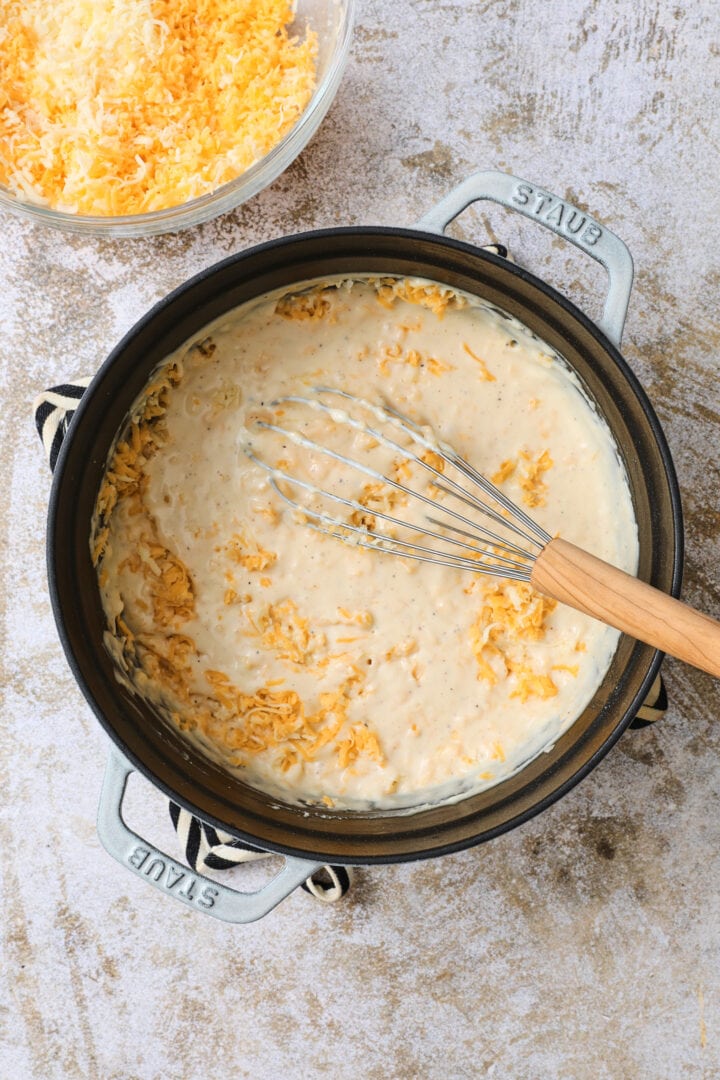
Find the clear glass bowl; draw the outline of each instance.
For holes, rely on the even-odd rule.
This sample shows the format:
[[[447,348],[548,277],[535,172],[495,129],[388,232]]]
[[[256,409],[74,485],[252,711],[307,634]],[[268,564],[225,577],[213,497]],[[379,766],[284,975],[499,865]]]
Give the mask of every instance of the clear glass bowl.
[[[137,237],[177,231],[203,222],[236,208],[274,181],[296,158],[317,130],[336,94],[347,62],[354,20],[355,0],[297,0],[291,32],[302,37],[308,27],[315,32],[318,40],[317,79],[315,91],[301,118],[282,140],[266,155],[238,177],[207,194],[179,205],[142,214],[121,216],[101,216],[79,215],[52,210],[20,198],[0,183],[0,208],[42,224],[68,232],[107,236]]]

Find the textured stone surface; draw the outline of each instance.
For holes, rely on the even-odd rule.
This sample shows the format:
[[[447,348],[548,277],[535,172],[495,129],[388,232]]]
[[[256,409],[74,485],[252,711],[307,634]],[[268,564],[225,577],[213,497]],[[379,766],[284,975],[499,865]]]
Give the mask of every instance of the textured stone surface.
[[[717,1077],[720,1073],[719,683],[670,661],[664,667],[672,706],[660,726],[629,734],[581,785],[542,816],[485,847],[424,864],[360,870],[351,896],[332,909],[296,892],[261,923],[232,929],[172,902],[108,858],[97,840],[94,821],[108,742],[73,682],[57,639],[46,591],[43,538],[49,477],[30,415],[32,398],[43,387],[94,369],[133,321],[171,288],[219,258],[262,240],[314,227],[361,223],[410,225],[455,184],[479,167],[510,170],[578,202],[624,238],[635,256],[637,274],[623,350],[656,405],[675,457],[687,516],[686,597],[720,616],[718,355],[720,351],[719,124],[720,31],[715,0],[678,4],[666,0],[445,2],[360,0],[352,59],[334,106],[310,146],[278,182],[236,212],[192,231],[162,238],[113,242],[61,236],[0,214],[1,509],[3,650],[0,755],[3,924],[0,1075],[15,1080],[326,1077],[373,1080],[489,1076],[522,1080]],[[598,315],[603,272],[535,227],[484,207],[465,214],[452,233],[481,242],[489,234],[509,242],[517,258]],[[172,850],[175,840],[160,795],[136,777],[129,814]],[[233,872],[236,885],[260,880],[256,869]]]

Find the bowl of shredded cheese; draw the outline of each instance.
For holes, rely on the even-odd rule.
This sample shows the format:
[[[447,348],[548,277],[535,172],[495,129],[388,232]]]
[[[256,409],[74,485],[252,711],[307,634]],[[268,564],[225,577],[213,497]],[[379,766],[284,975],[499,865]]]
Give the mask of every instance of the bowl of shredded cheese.
[[[200,223],[241,205],[277,178],[301,152],[321,123],[337,91],[346,64],[352,33],[355,0],[125,0],[9,0],[0,10],[0,208],[65,231],[98,235],[141,236],[175,231]]]

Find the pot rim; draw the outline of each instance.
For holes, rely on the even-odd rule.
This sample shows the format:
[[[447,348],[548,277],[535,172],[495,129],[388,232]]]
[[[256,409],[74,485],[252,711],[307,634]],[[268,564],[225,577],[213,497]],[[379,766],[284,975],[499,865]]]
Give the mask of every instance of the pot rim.
[[[594,752],[563,782],[528,807],[498,825],[483,829],[471,838],[433,843],[419,851],[399,852],[339,858],[335,852],[312,851],[257,837],[228,823],[181,796],[128,747],[95,700],[79,664],[63,616],[55,562],[56,531],[60,489],[73,438],[106,375],[133,342],[168,307],[223,270],[268,252],[287,251],[294,245],[341,236],[386,237],[411,241],[422,240],[493,263],[529,284],[560,307],[600,344],[619,370],[640,405],[651,432],[663,466],[671,508],[674,548],[670,592],[678,597],[682,578],[684,539],[681,497],[676,473],[665,434],[644,388],[618,349],[589,316],[555,288],[526,269],[476,245],[440,234],[407,227],[373,226],[341,226],[292,234],[272,239],[230,255],[191,276],[159,300],[132,325],[106,357],[79,402],[58,455],[49,500],[47,527],[47,568],[50,597],[58,633],[70,667],[82,693],[112,741],[138,771],[169,798],[202,821],[242,841],[282,855],[346,865],[373,865],[417,861],[461,851],[492,839],[532,819],[568,793],[598,765],[629,726],[652,685],[663,659],[663,654],[648,647],[647,671],[624,714]],[[298,284],[309,279],[300,276]]]

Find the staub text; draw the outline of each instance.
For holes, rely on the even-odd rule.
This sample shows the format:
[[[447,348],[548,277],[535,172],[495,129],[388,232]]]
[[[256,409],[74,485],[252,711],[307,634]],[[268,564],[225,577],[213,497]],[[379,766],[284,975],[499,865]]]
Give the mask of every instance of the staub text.
[[[589,217],[571,205],[550,194],[525,183],[518,183],[511,196],[511,200],[517,205],[527,207],[527,212],[537,217],[564,234],[582,244],[591,247],[597,244],[603,233],[602,228]]]
[[[193,903],[202,908],[210,908],[214,906],[219,890],[208,884],[200,881],[193,875],[169,860],[158,856],[147,848],[138,846],[134,848],[127,858],[128,864],[138,872],[157,884],[166,891],[177,895],[187,902]]]

